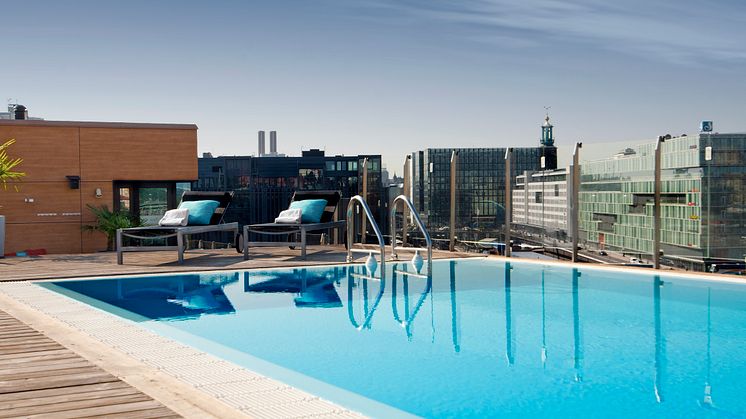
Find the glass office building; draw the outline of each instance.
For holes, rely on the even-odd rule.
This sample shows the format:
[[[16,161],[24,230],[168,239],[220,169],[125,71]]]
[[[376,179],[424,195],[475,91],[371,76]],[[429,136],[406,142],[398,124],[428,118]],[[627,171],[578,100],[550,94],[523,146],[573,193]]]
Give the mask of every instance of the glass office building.
[[[414,204],[426,224],[430,234],[438,238],[446,238],[450,229],[450,189],[451,158],[454,151],[458,152],[458,162],[456,170],[456,218],[457,238],[462,241],[479,240],[486,238],[502,238],[505,215],[505,160],[506,148],[431,148],[412,153],[412,195]],[[553,127],[547,115],[541,129],[541,134],[538,147],[513,148],[510,179],[515,182],[516,176],[527,171],[536,171],[542,169],[552,170],[557,168],[557,149],[554,145]]]
[[[461,240],[477,240],[488,237],[501,237],[505,216],[505,148],[433,148],[413,153],[412,158],[414,175],[413,180],[414,202],[432,235],[446,235],[449,229],[450,217],[450,189],[451,156],[454,151],[458,151],[458,162],[456,172],[456,226],[458,230],[457,237]],[[556,147],[536,147],[534,148],[514,148],[512,156],[511,179],[526,171],[534,171],[539,169],[542,155],[554,156],[552,160],[556,162]]]
[[[664,257],[681,266],[704,270],[711,263],[727,261],[743,261],[746,250],[746,164],[746,134],[704,134],[667,138],[662,146],[661,238]],[[651,142],[634,148],[627,148],[611,158],[583,163],[581,167],[580,220],[581,240],[598,247],[624,251],[632,254],[651,255],[653,246],[654,156],[655,143]]]

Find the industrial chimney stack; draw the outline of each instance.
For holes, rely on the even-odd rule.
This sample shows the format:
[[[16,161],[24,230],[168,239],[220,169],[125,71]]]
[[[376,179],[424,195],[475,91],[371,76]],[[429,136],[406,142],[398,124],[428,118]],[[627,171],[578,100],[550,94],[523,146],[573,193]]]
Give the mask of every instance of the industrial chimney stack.
[[[270,155],[274,155],[273,156],[277,155],[277,135],[276,131],[270,131]]]
[[[258,131],[258,155],[259,157],[263,157],[266,153],[265,142],[265,131],[261,130],[263,131]]]

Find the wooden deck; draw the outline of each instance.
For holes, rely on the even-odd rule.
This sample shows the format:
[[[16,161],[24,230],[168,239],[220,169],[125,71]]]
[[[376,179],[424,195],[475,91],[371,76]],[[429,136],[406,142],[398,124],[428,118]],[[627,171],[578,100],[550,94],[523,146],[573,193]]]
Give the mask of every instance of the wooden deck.
[[[64,418],[77,418],[103,416],[110,418],[174,418],[179,416],[155,400],[94,365],[73,352],[0,310],[0,418],[41,418],[45,417]]]
[[[36,257],[16,257],[0,259],[0,281],[32,280],[115,275],[145,274],[173,272],[245,269],[340,264],[345,262],[346,252],[342,246],[309,246],[306,260],[300,259],[300,252],[286,247],[271,247],[252,249],[249,261],[244,261],[242,256],[232,249],[216,250],[191,250],[185,253],[185,263],[178,266],[176,251],[168,251],[133,253],[125,253],[123,265],[116,265],[116,256],[114,252],[68,255],[48,255]],[[433,258],[473,257],[478,255],[433,250]],[[411,253],[402,252],[402,260],[411,259]],[[355,256],[361,259],[366,256],[356,252]]]

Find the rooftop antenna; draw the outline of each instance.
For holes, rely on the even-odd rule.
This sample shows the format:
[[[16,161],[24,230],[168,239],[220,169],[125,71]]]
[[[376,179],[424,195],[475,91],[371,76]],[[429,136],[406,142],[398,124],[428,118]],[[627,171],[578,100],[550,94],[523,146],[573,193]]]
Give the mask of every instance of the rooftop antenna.
[[[551,106],[543,106],[543,107],[545,110],[547,118],[549,115],[549,111],[551,108]]]

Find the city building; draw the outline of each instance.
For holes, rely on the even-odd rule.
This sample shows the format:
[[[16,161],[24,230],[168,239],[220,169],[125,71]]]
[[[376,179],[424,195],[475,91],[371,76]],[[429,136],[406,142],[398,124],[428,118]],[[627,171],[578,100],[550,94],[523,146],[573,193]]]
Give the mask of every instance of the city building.
[[[568,224],[570,211],[568,193],[571,189],[571,179],[568,168],[535,172],[527,171],[516,177],[516,182],[512,192],[513,228],[534,235],[547,237],[552,239],[567,240],[567,233],[572,230]]]
[[[232,190],[235,194],[231,207],[226,214],[226,220],[240,222],[242,225],[273,221],[280,211],[286,209],[293,192],[300,189],[339,190],[346,199],[362,193],[363,162],[367,159],[368,165],[367,201],[378,222],[382,221],[383,195],[383,187],[381,177],[381,155],[335,156],[326,156],[323,150],[313,149],[303,151],[301,157],[281,157],[225,156],[213,157],[207,152],[198,160],[199,172],[198,180],[191,186],[196,190]],[[340,207],[343,212],[346,208],[346,200]],[[341,212],[339,217],[344,219],[345,213]]]
[[[457,237],[461,240],[477,240],[487,237],[501,237],[505,216],[505,148],[431,148],[412,153],[412,190],[413,202],[430,232],[437,236],[445,236],[449,230],[450,216],[450,189],[451,156],[455,150],[458,154],[458,162],[456,172],[456,219]],[[513,148],[511,164],[511,179],[527,171],[535,171],[540,169],[542,160],[546,169],[555,169],[557,162],[557,150],[554,144],[553,128],[546,116],[539,147]]]
[[[710,264],[725,261],[743,261],[746,251],[746,134],[703,133],[666,139],[662,146],[661,245],[665,258],[680,266],[696,269],[707,269]],[[654,141],[627,149],[607,159],[581,163],[580,211],[580,234],[583,241],[601,248],[618,250],[634,254],[651,255],[653,247],[654,157]]]
[[[107,241],[103,233],[84,231],[83,226],[95,224],[96,220],[88,205],[126,211],[139,216],[147,223],[157,221],[166,209],[175,208],[182,189],[187,189],[197,177],[197,125],[56,121],[20,119],[0,119],[0,142],[10,139],[16,140],[10,151],[12,155],[24,159],[18,170],[27,173],[18,185],[18,190],[0,188],[0,213],[6,216],[6,230],[5,253],[13,253],[32,249],[49,253],[69,253],[92,252],[107,249]]]

